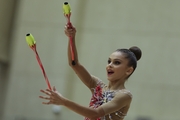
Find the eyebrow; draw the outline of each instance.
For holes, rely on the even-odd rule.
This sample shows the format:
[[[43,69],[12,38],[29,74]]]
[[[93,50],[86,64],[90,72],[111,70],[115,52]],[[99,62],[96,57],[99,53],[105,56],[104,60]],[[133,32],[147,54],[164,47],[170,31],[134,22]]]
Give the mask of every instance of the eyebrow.
[[[113,59],[115,60],[122,61],[121,59]],[[111,60],[111,58],[108,59]]]

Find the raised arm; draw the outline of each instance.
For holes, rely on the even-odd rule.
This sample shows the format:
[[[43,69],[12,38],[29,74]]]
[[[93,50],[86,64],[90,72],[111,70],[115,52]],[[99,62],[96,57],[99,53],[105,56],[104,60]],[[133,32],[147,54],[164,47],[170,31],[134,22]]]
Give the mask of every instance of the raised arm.
[[[69,37],[70,35],[73,39],[72,40],[72,46],[74,53],[74,57],[75,65],[72,65],[71,50],[70,46],[70,42],[69,40],[68,47],[68,60],[69,64],[73,70],[74,70],[77,75],[85,85],[89,88],[91,88],[95,86],[97,81],[97,78],[91,76],[89,72],[84,68],[84,66],[79,63],[77,50],[76,48],[75,37],[76,33],[76,29],[74,27],[72,28],[68,28],[68,26],[65,26],[65,34]]]

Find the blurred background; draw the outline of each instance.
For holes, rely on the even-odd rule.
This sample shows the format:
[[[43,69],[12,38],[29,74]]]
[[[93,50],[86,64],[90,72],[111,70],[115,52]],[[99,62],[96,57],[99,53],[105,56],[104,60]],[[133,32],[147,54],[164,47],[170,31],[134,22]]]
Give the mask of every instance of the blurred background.
[[[138,62],[138,66],[136,70],[126,83],[126,87],[132,92],[133,96],[131,107],[125,120],[180,120],[180,81],[180,62],[179,50],[180,40],[180,6],[180,0],[107,0],[69,0],[72,11],[71,21],[77,30],[76,42],[80,61],[90,73],[100,78],[106,83],[108,83],[105,69],[109,55],[118,48],[128,48],[135,45],[141,48],[143,53],[141,58]],[[63,14],[62,6],[65,1],[59,0],[1,0],[0,3],[0,120],[83,120],[83,117],[75,113],[64,107],[49,105],[48,106],[41,104],[42,100],[37,97],[41,94],[39,90],[47,88],[44,78],[35,56],[34,52],[30,49],[25,40],[25,35],[31,32],[37,43],[37,49],[49,79],[52,86],[56,86],[57,90],[64,96],[84,106],[88,106],[91,95],[90,91],[84,86],[76,75],[68,65],[67,58],[67,47],[68,39],[64,34],[64,28],[66,20]]]

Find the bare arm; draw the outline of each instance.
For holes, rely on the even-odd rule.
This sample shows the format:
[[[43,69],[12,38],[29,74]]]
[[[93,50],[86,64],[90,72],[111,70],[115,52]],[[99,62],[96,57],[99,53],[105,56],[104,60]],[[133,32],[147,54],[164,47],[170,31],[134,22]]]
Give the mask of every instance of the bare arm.
[[[73,111],[85,117],[89,118],[93,120],[103,116],[105,115],[104,110],[101,108],[93,109],[95,108],[86,107],[78,104],[74,102],[67,99],[66,99],[64,103],[64,106]]]
[[[105,104],[104,104],[99,107],[94,109],[95,108],[93,108],[82,106],[78,104],[67,99],[64,102],[64,106],[77,113],[85,117],[89,118],[93,120],[95,120],[100,117],[102,117],[109,114],[119,110],[124,107],[130,104],[131,100],[131,99],[128,95],[124,94],[121,95],[115,98],[111,101]]]
[[[84,68],[84,66],[79,63],[77,50],[76,48],[75,37],[76,33],[76,29],[74,28],[69,29],[66,25],[65,30],[65,34],[69,37],[70,35],[73,39],[72,40],[72,46],[74,53],[74,60],[76,64],[74,65],[72,65],[71,50],[70,46],[70,42],[69,40],[68,47],[68,60],[69,64],[73,70],[74,70],[77,75],[85,85],[89,88],[91,88],[95,87],[97,80],[97,78],[91,76],[89,72]]]
[[[53,89],[53,91],[48,89],[44,90],[41,90],[41,92],[47,95],[48,95],[48,97],[44,96],[38,96],[42,99],[49,100],[49,102],[42,102],[43,104],[47,104],[47,105],[49,104],[62,105],[71,110],[85,117],[87,117],[93,120],[99,117],[104,116],[104,112],[102,108],[95,109],[88,107],[83,106],[76,103],[70,100],[69,100],[61,95],[62,94],[58,93],[59,92],[55,90],[55,86]]]
[[[131,100],[131,96],[130,98],[129,95],[123,93],[120,95],[116,96],[109,102],[95,109],[83,106],[78,104],[74,102],[69,100],[61,95],[58,91],[57,92],[54,86],[53,90],[51,90],[47,89],[46,91],[42,90],[40,91],[45,94],[49,96],[47,97],[40,96],[40,98],[45,99],[50,101],[48,102],[43,102],[43,104],[49,104],[62,105],[75,112],[83,116],[87,117],[91,119],[95,119],[101,117],[110,113],[112,113],[130,104]]]

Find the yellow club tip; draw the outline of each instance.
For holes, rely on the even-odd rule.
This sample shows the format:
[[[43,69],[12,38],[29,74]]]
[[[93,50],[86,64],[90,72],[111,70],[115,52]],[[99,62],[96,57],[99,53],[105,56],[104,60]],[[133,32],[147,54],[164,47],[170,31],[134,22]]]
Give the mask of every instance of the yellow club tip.
[[[26,40],[27,44],[31,47],[36,44],[36,42],[33,36],[31,36],[33,35],[29,33],[27,34],[26,35]]]
[[[71,13],[71,9],[69,4],[67,3],[69,2],[64,2],[63,7],[64,14],[66,15]]]

